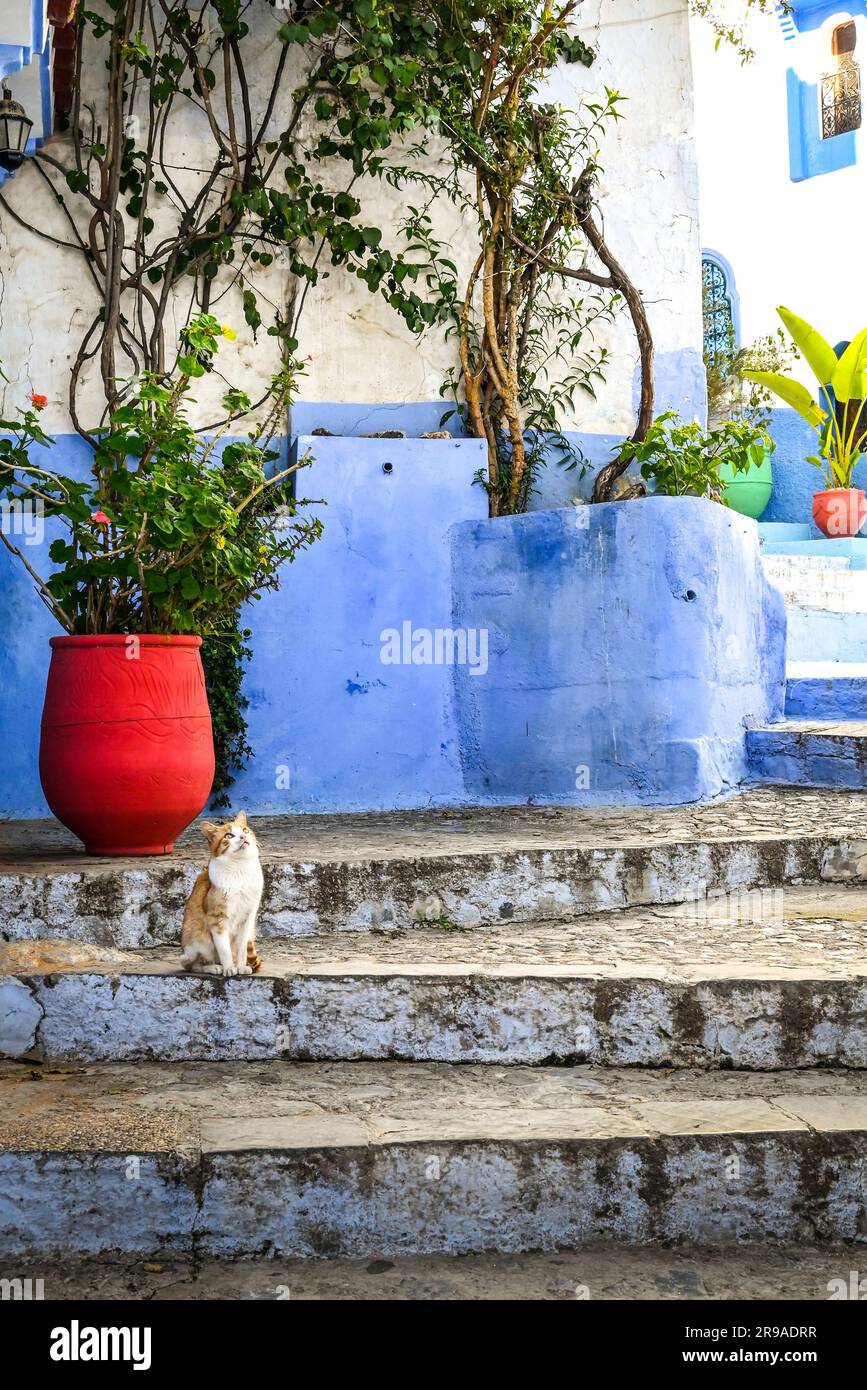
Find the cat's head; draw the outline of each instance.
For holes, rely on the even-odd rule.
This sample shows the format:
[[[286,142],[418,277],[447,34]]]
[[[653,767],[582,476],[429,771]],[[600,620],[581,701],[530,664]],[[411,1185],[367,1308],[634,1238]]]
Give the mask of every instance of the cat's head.
[[[249,825],[244,811],[239,811],[232,820],[221,825],[208,821],[201,822],[201,829],[209,844],[211,858],[228,857],[254,858],[258,856],[257,837]]]

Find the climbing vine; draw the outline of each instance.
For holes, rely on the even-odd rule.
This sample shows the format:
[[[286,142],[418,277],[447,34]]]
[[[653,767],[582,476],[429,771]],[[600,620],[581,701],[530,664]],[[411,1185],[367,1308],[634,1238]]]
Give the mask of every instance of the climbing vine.
[[[639,346],[642,384],[636,431],[639,437],[651,423],[653,402],[652,339],[641,296],[607,242],[594,203],[604,129],[621,117],[621,94],[611,89],[569,111],[547,99],[545,82],[558,62],[592,64],[595,54],[572,29],[580,1],[396,0],[375,6],[373,26],[335,62],[329,73],[347,132],[355,129],[358,90],[373,91],[373,117],[387,121],[408,112],[424,132],[403,158],[383,161],[379,171],[399,188],[416,192],[403,227],[410,261],[423,268],[429,323],[444,322],[457,345],[458,364],[447,381],[468,431],[487,442],[486,484],[493,516],[525,509],[536,469],[551,448],[575,461],[561,424],[578,391],[593,393],[603,377],[608,353],[593,334],[623,303],[632,317]],[[431,209],[443,197],[457,206],[475,245],[471,269],[463,274],[433,231]],[[609,496],[610,476],[604,470],[596,489],[597,501]],[[430,159],[432,134],[439,143],[440,160]]]

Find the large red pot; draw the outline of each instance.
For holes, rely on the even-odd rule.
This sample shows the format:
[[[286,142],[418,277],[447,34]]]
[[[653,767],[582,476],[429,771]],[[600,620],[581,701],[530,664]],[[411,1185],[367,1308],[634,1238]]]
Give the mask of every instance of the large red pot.
[[[39,778],[52,813],[83,841],[89,855],[142,855],[171,853],[174,839],[196,816],[207,802],[215,770],[212,729],[197,636],[111,635],[54,637],[42,722]]]
[[[852,488],[840,488],[818,492],[813,495],[813,517],[818,528],[829,538],[852,537],[859,533],[867,520],[867,499],[863,490]]]

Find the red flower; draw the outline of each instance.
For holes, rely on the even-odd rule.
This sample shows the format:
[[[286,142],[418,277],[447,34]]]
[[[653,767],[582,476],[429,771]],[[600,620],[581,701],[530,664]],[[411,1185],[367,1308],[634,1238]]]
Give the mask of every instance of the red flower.
[[[29,398],[32,405],[36,410],[42,410],[47,406],[48,402],[47,396],[39,393],[32,393]]]
[[[110,525],[110,519],[103,510],[99,509],[92,514],[91,519],[99,525]]]

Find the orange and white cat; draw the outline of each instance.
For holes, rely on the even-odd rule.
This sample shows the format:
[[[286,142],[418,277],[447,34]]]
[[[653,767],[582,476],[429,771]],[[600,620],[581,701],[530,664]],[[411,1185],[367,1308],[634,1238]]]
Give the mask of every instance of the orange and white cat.
[[[263,889],[263,877],[256,836],[248,824],[246,815],[242,810],[230,822],[220,825],[208,821],[202,822],[201,829],[209,843],[210,855],[208,866],[198,875],[186,905],[181,932],[181,965],[190,971],[227,976],[251,974],[260,968],[261,962],[255,950],[256,920]]]

